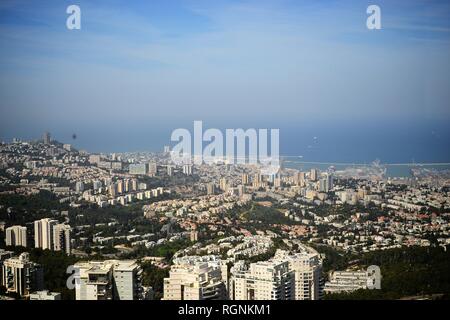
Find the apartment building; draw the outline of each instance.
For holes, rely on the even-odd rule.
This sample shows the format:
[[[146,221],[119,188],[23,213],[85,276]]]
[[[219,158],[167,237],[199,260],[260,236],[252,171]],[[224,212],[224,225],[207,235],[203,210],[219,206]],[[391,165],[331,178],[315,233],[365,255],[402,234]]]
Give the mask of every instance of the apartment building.
[[[148,297],[146,289],[141,284],[141,276],[142,270],[135,260],[109,260],[105,261],[100,261],[80,262],[74,265],[79,272],[78,285],[75,286],[76,290],[76,300],[142,300]]]
[[[45,219],[38,220],[34,222],[34,229],[35,247],[38,248],[51,250],[58,251],[63,251],[67,254],[71,254],[71,229],[69,225],[63,224],[59,224],[57,220],[53,220],[48,218],[43,218]]]
[[[6,228],[5,233],[6,237],[5,238],[5,242],[7,246],[18,246],[27,247],[27,228],[22,226],[12,226],[8,228]]]
[[[53,227],[53,250],[58,251],[63,251],[67,254],[71,254],[71,239],[70,235],[71,231],[71,227],[68,225],[62,224],[58,224]]]
[[[31,292],[38,290],[42,290],[43,286],[43,270],[39,265],[29,260],[29,253],[22,253],[19,257],[15,257],[4,260],[2,267],[2,276],[1,283],[6,289],[7,293],[16,293],[25,297],[29,296]]]
[[[243,267],[234,270],[231,281],[231,287],[233,291],[232,298],[235,300],[292,300],[295,296],[295,291],[294,272],[289,269],[289,263],[286,261],[274,261],[264,261],[250,264],[248,271]]]
[[[169,277],[164,279],[164,300],[221,300],[226,299],[226,284],[222,277],[222,266],[220,260],[217,259],[205,261],[208,258],[196,257],[188,257],[192,260],[175,261],[170,271]]]
[[[329,278],[329,282],[325,282],[324,293],[332,293],[349,292],[354,291],[360,289],[366,289],[368,284],[369,276],[367,271],[336,271],[330,273]]]
[[[322,273],[322,262],[318,253],[312,253],[306,252],[291,254],[285,251],[278,250],[275,255],[274,259],[282,261],[287,261],[289,265],[289,269],[294,273],[294,278],[295,284],[294,289],[294,300],[318,300],[322,298],[323,294],[323,289],[321,273]]]
[[[52,250],[53,248],[53,228],[58,222],[57,220],[53,220],[48,218],[43,218],[45,219],[38,220],[34,222],[34,230],[35,248],[47,249]]]

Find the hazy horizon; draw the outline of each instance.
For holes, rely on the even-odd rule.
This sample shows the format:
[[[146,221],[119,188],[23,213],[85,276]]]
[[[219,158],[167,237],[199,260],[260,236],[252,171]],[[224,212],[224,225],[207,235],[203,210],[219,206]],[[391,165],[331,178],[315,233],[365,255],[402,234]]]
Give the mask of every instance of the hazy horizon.
[[[26,139],[38,138],[48,130],[56,139],[93,152],[156,151],[170,144],[170,133],[178,127],[192,129],[193,120],[203,120],[205,128],[280,128],[280,154],[285,155],[303,155],[305,161],[368,162],[377,159],[388,162],[450,162],[450,131],[448,124],[450,117],[450,3],[443,1],[319,1],[122,1],[77,1],[82,13],[82,30],[68,30],[66,8],[72,1],[4,1],[0,5],[0,139],[10,140],[14,137]],[[380,5],[382,15],[382,30],[366,29],[366,7],[371,4]]]

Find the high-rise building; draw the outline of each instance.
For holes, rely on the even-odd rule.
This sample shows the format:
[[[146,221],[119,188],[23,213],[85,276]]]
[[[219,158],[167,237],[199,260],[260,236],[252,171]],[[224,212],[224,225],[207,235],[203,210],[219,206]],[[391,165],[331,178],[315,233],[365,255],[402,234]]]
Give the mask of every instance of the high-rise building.
[[[278,176],[274,178],[274,187],[279,188],[282,186],[282,181],[281,177]]]
[[[313,169],[310,170],[310,180],[315,181],[317,181],[319,172],[318,171],[318,170],[313,168]]]
[[[35,247],[38,248],[53,250],[53,227],[59,222],[56,220],[52,220],[49,218],[43,218],[45,219],[38,220],[34,222],[34,233]]]
[[[216,259],[209,260],[210,256],[199,257],[195,256],[182,257],[182,261],[174,261],[175,264],[171,267],[169,277],[164,279],[164,300],[222,300],[226,298],[226,287],[222,277],[222,270],[220,260]]]
[[[78,181],[77,183],[76,181],[75,187],[75,191],[78,193],[80,193],[84,191],[84,183],[82,181]]]
[[[233,273],[231,281],[232,283],[231,287],[233,288],[232,299],[237,300],[294,300],[295,289],[294,274],[289,268],[289,263],[286,261],[261,261],[263,262],[252,263],[248,270],[237,270]]]
[[[173,166],[168,165],[167,168],[167,172],[168,176],[172,176],[173,174]]]
[[[322,192],[329,192],[333,187],[333,176],[330,174],[326,174],[326,175],[322,177],[319,181],[319,191]]]
[[[188,175],[192,175],[193,173],[193,166],[189,164],[185,164],[184,166],[183,164],[183,174]]]
[[[117,183],[117,193],[120,194],[124,193],[125,189],[124,187],[124,183],[123,180],[118,180]]]
[[[239,185],[238,188],[238,194],[241,198],[245,193],[246,191],[246,187],[243,185]]]
[[[68,256],[71,252],[71,239],[70,235],[71,231],[71,227],[69,225],[63,224],[58,224],[53,227],[53,250],[58,251],[64,251]]]
[[[5,232],[6,233],[6,237],[5,241],[7,246],[19,246],[26,247],[27,245],[27,228],[22,226],[12,226],[8,228],[7,228]]]
[[[212,182],[211,182],[207,184],[206,187],[207,191],[207,195],[213,195],[215,192],[215,184]]]
[[[225,178],[221,178],[219,181],[219,188],[223,191],[227,191],[228,187],[227,179]]]
[[[131,190],[133,191],[137,191],[138,189],[138,180],[134,179],[132,179],[131,182]]]
[[[6,288],[6,292],[11,293],[16,293],[22,296],[29,296],[30,293],[34,291],[43,289],[43,269],[37,264],[30,261],[28,253],[24,252],[17,257],[6,259],[3,263],[1,284]]]
[[[278,250],[275,255],[274,260],[287,261],[289,264],[289,268],[294,274],[294,279],[295,283],[294,290],[294,300],[316,300],[321,299],[323,294],[322,287],[322,279],[321,275],[322,271],[322,261],[318,253],[313,253],[305,252],[292,254],[288,254],[286,251]]]
[[[117,193],[118,195],[117,184],[110,184],[108,188],[108,192],[111,197],[116,197]]]
[[[298,172],[294,177],[294,183],[299,186],[304,187],[305,185],[305,180],[306,180],[305,176],[305,172]]]
[[[244,173],[243,175],[242,173],[242,184],[244,185],[248,185],[249,183],[249,178],[248,174]]]
[[[170,146],[164,146],[164,153],[170,153]]]
[[[151,162],[147,165],[149,166],[148,174],[153,176],[156,175],[157,175],[157,163],[153,162]]]
[[[124,189],[125,193],[127,193],[131,191],[131,181],[129,179],[125,179],[124,182]]]
[[[49,145],[51,144],[51,137],[49,132],[44,132],[43,137],[43,143]]]
[[[2,284],[3,278],[3,262],[7,259],[11,258],[13,256],[14,252],[12,251],[7,251],[3,249],[0,249],[0,284]]]
[[[146,290],[141,284],[141,276],[142,270],[135,260],[108,260],[104,261],[79,262],[74,266],[79,272],[79,284],[76,288],[76,300],[141,300],[146,298]]]

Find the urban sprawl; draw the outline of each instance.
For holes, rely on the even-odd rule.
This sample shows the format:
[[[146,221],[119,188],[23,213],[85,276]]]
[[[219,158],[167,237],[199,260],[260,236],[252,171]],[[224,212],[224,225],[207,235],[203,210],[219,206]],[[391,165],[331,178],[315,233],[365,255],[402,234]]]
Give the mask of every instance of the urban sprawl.
[[[50,133],[45,133],[41,139],[34,141],[17,140],[0,144],[0,299],[60,300],[69,298],[79,300],[144,300],[148,299],[185,300],[229,299],[234,300],[317,300],[331,294],[367,289],[373,279],[365,268],[324,269],[330,256],[320,248],[329,248],[342,255],[355,255],[407,247],[436,247],[446,250],[449,244],[450,199],[449,194],[450,176],[448,172],[415,168],[409,178],[387,178],[377,162],[369,167],[339,171],[331,166],[325,172],[314,168],[305,172],[283,167],[275,174],[269,176],[261,174],[261,166],[253,164],[232,164],[219,159],[212,164],[195,165],[191,164],[177,165],[171,161],[169,146],[159,153],[128,153],[92,154],[51,139]],[[61,278],[59,288],[46,279],[52,266],[45,263],[52,258],[67,262],[58,274]],[[60,290],[73,275],[73,289]]]

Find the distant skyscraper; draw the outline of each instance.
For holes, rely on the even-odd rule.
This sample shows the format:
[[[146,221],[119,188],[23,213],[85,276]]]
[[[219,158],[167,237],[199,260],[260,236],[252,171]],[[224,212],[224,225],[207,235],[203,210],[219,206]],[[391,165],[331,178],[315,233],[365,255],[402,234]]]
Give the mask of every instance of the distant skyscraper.
[[[281,177],[278,176],[274,178],[274,187],[279,188],[282,186],[282,181]]]
[[[108,192],[111,197],[116,197],[117,193],[118,195],[117,184],[110,184],[108,188]]]
[[[156,175],[157,175],[157,163],[153,162],[151,162],[148,164],[149,168],[148,173],[153,176]]]
[[[223,191],[227,191],[228,187],[227,179],[225,178],[221,178],[219,181],[219,188]]]
[[[125,189],[124,190],[124,185],[123,180],[118,180],[117,183],[117,193],[120,194],[124,193]]]
[[[211,182],[206,185],[207,191],[207,195],[213,195],[215,192],[215,184],[212,182]]]
[[[164,146],[164,153],[169,153],[170,151],[170,146]]]
[[[77,183],[76,181],[75,187],[75,191],[78,193],[80,193],[84,191],[84,183],[82,181],[78,181]]]
[[[49,132],[45,132],[43,135],[43,143],[48,145],[51,144],[51,137]]]
[[[193,166],[189,164],[185,164],[187,165],[183,165],[183,174],[188,175],[192,175],[193,173]]]
[[[131,190],[133,191],[137,191],[138,189],[138,180],[134,179],[132,179],[131,182]]]
[[[249,178],[248,174],[244,173],[243,175],[242,173],[242,184],[244,185],[248,185],[249,183]]]
[[[294,183],[297,185],[302,187],[305,186],[305,172],[298,172],[294,177]]]
[[[22,226],[12,226],[8,228],[7,228],[5,232],[6,233],[6,237],[5,241],[7,246],[19,246],[26,247],[27,245],[27,228]]]
[[[315,181],[317,181],[318,177],[318,170],[313,168],[313,169],[310,170],[310,180]]]
[[[333,177],[331,174],[327,174],[319,180],[319,191],[322,192],[329,192],[333,187]]]

